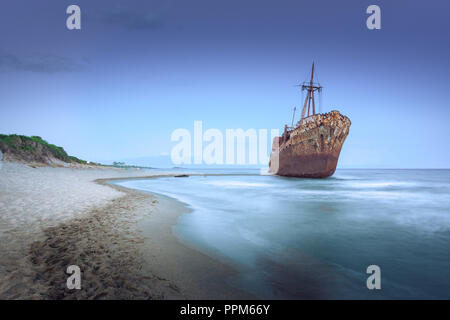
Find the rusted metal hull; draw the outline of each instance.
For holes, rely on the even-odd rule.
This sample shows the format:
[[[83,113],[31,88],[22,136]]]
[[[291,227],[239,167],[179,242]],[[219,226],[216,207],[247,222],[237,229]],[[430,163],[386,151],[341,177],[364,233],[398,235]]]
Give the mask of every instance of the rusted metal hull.
[[[284,133],[282,137],[276,137],[273,142],[272,151],[269,167],[269,172],[282,176],[312,178],[325,178],[333,175],[336,169],[342,146],[348,134],[351,123],[349,118],[340,114],[338,111],[334,111],[324,114],[318,114],[304,119],[304,122],[293,130]]]

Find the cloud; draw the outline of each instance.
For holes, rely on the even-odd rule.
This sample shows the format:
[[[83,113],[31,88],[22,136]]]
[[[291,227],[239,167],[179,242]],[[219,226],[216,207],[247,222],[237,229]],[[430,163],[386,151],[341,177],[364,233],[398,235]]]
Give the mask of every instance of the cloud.
[[[163,26],[163,22],[161,16],[152,12],[144,10],[133,10],[122,8],[112,8],[98,13],[99,19],[104,23],[129,29],[146,29],[150,30],[157,29]]]
[[[76,71],[81,67],[69,58],[66,57],[48,54],[44,55],[22,56],[11,54],[0,54],[0,72],[19,71],[27,72],[46,73],[71,72]]]

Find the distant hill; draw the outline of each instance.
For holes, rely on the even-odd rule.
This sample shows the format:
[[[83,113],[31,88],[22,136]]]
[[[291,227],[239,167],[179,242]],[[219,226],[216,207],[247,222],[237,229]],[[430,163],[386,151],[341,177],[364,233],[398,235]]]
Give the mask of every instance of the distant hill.
[[[11,161],[31,163],[36,163],[53,165],[64,164],[87,164],[87,162],[72,156],[69,156],[63,148],[49,143],[38,136],[34,136],[30,137],[16,134],[8,135],[0,134],[0,149],[3,154],[3,159],[7,161]]]

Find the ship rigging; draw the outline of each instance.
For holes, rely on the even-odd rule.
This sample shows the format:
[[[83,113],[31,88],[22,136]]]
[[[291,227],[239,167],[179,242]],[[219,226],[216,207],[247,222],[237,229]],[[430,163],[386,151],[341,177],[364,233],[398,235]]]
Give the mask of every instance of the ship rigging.
[[[309,82],[305,82],[301,85],[302,91],[307,91],[307,94],[304,103],[301,115],[300,124],[301,125],[302,124],[305,117],[306,109],[307,106],[307,118],[311,115],[315,115],[316,113],[315,96],[315,92],[320,93],[321,93],[323,87],[318,82],[314,82],[314,61],[312,65],[311,78]],[[312,114],[310,113],[311,111],[311,106],[312,108]]]
[[[306,97],[303,103],[303,99],[302,97],[303,106],[300,120],[297,125],[302,125],[305,118],[316,114],[316,101],[315,94],[318,93],[319,95],[319,105],[321,102],[321,95],[323,87],[321,86],[319,82],[314,82],[315,66],[313,61],[311,75],[310,81],[306,81],[299,85],[296,86],[301,87],[302,93],[306,91]],[[291,127],[286,127],[286,129],[294,129],[295,114],[297,107],[294,107],[292,120]],[[319,110],[320,113],[320,107]]]

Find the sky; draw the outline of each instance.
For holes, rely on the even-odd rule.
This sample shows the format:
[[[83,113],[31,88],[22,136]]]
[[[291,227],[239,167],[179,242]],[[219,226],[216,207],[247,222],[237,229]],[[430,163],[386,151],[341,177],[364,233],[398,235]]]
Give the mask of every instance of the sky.
[[[349,135],[343,147],[339,163],[340,168],[450,168],[449,136],[450,64],[450,43],[448,39],[450,8],[449,1],[385,0],[269,1],[156,0],[150,1],[126,0],[46,0],[34,1],[16,0],[3,3],[0,17],[0,133],[37,135],[54,144],[63,146],[69,154],[91,161],[107,162],[168,155],[175,144],[170,139],[172,132],[179,128],[193,129],[194,120],[202,120],[204,128],[282,129],[291,120],[293,107],[302,105],[302,93],[295,86],[308,78],[312,61],[323,89],[321,112],[337,109],[353,121]],[[381,30],[368,30],[366,8],[373,3],[381,7]],[[66,8],[74,3],[81,8],[81,30],[68,30]]]

